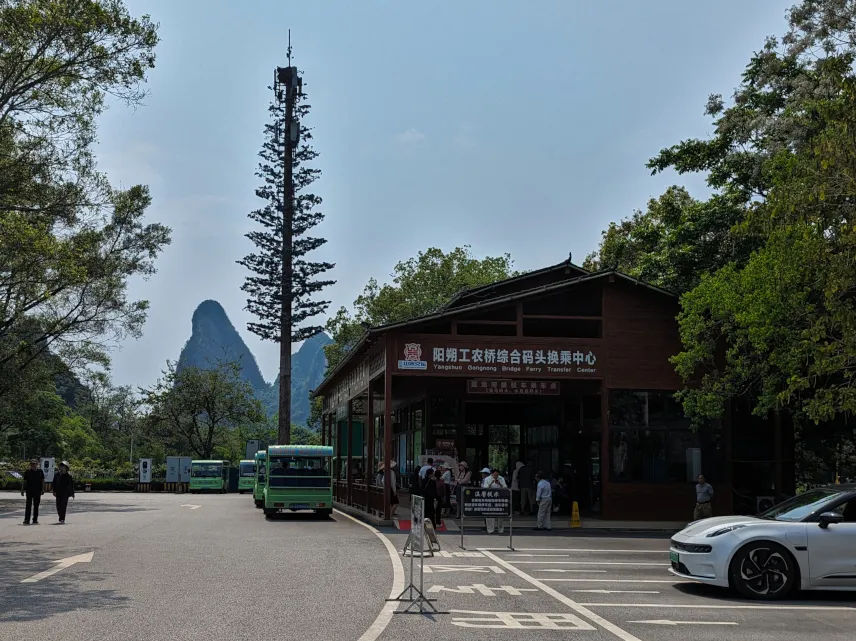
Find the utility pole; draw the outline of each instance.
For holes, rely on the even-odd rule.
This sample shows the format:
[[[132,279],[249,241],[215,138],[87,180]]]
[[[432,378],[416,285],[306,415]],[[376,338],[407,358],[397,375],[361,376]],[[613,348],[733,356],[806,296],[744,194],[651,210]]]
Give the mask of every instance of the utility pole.
[[[298,144],[300,126],[295,117],[295,104],[302,90],[302,80],[298,74],[297,68],[291,65],[291,47],[289,30],[288,53],[288,67],[276,67],[274,87],[276,100],[285,107],[285,116],[281,129],[283,145],[283,207],[281,298],[280,375],[278,412],[278,444],[290,444],[291,430],[291,370],[293,274],[292,254],[293,238],[294,200],[293,167],[294,152]]]

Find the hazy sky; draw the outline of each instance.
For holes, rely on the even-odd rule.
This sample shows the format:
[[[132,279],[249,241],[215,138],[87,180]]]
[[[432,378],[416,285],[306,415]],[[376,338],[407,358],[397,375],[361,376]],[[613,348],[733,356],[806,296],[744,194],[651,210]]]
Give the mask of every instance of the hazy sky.
[[[697,177],[651,176],[643,164],[661,148],[688,137],[708,136],[712,126],[702,111],[709,93],[731,94],[751,53],[761,48],[765,36],[783,33],[785,11],[794,0],[720,0],[712,4],[679,0],[483,0],[412,2],[372,0],[127,0],[133,14],[147,13],[161,25],[156,67],[150,76],[148,104],[137,111],[115,106],[102,120],[99,155],[101,166],[117,184],[149,183],[155,199],[149,216],[174,228],[173,243],[160,259],[155,277],[132,284],[131,295],[152,302],[143,339],[126,342],[114,356],[114,379],[119,384],[150,384],[168,359],[176,359],[190,333],[192,312],[203,299],[218,299],[249,346],[270,382],[278,368],[277,346],[259,341],[246,330],[245,296],[239,289],[247,272],[234,262],[249,252],[247,212],[258,206],[255,172],[274,67],[285,62],[287,28],[291,28],[296,64],[303,71],[323,176],[314,189],[324,200],[325,223],[314,230],[329,241],[316,257],[337,262],[336,285],[327,291],[333,307],[350,304],[371,276],[385,280],[395,264],[432,245],[447,249],[470,243],[476,255],[511,253],[518,268],[531,269],[562,261],[571,251],[577,264],[597,245],[601,231],[677,181],[703,196],[705,186]]]

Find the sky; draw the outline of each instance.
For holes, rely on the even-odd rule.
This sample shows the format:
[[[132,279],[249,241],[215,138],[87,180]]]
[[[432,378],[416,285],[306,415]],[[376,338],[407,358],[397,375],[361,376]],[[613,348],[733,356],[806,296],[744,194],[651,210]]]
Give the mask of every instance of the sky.
[[[485,0],[413,2],[386,0],[125,0],[133,15],[149,14],[160,26],[156,66],[148,78],[149,95],[141,108],[114,105],[100,121],[98,156],[101,167],[116,185],[149,184],[154,199],[148,216],[173,228],[173,242],[157,261],[158,273],[147,280],[132,280],[129,295],[151,303],[143,338],[126,340],[113,353],[114,383],[149,386],[190,337],[192,311],[206,298],[219,301],[255,356],[268,382],[278,371],[278,348],[247,331],[246,295],[239,289],[248,272],[235,262],[254,249],[244,235],[253,228],[246,214],[258,206],[256,169],[275,66],[284,66],[288,28],[312,111],[305,124],[313,127],[322,177],[312,188],[324,201],[325,222],[312,231],[330,241],[313,256],[336,263],[336,284],[324,292],[333,313],[340,305],[349,307],[371,277],[386,281],[395,264],[433,246],[448,250],[468,244],[476,256],[511,254],[517,269],[536,269],[571,257],[580,265],[609,223],[626,217],[673,184],[684,184],[698,198],[707,193],[703,178],[669,173],[652,177],[644,164],[662,148],[688,138],[710,136],[713,126],[703,109],[710,93],[731,95],[747,62],[768,35],[783,34],[789,0],[720,0],[714,4],[677,0]]]

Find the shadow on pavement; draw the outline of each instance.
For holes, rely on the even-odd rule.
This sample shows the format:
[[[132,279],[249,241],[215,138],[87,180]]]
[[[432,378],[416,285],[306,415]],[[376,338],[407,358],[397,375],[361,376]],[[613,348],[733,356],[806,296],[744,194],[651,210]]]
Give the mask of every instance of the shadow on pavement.
[[[154,509],[130,503],[103,503],[89,499],[77,497],[69,501],[68,512],[69,521],[73,520],[73,515],[86,512],[109,513],[125,513],[149,511]],[[23,520],[25,504],[25,499],[22,497],[16,500],[4,499],[0,502],[0,520],[13,519]],[[42,499],[39,510],[41,522],[44,516],[49,516],[51,521],[55,520],[56,515],[55,498],[48,493]]]
[[[320,516],[314,513],[298,512],[291,513],[287,512],[280,512],[275,515],[267,517],[264,517],[267,522],[301,522],[305,521],[326,522],[332,522],[335,520],[331,517],[325,516]]]
[[[849,603],[856,601],[856,592],[811,591],[807,592],[795,592],[793,596],[785,600],[775,601],[764,601],[745,599],[738,594],[735,590],[702,584],[692,583],[678,583],[673,587],[686,595],[703,598],[713,601],[738,605],[742,604],[757,605],[811,605]]]
[[[76,571],[70,567],[37,583],[21,584],[22,580],[55,567],[55,561],[92,550],[61,548],[40,545],[27,542],[14,541],[0,544],[0,566],[3,570],[3,580],[0,584],[0,623],[34,621],[77,610],[85,610],[124,607],[131,600],[114,590],[94,588],[94,584],[105,580],[108,575],[87,571],[83,574],[72,575]]]

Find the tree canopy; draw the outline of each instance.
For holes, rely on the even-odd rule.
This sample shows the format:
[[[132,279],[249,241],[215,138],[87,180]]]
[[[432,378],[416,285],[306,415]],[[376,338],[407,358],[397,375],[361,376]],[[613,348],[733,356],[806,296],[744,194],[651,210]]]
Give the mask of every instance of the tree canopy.
[[[516,275],[510,255],[479,258],[473,256],[469,245],[453,249],[447,253],[437,247],[418,252],[417,256],[398,263],[391,274],[391,282],[382,285],[374,278],[370,279],[363,292],[354,302],[353,311],[342,307],[328,322],[326,327],[334,342],[325,347],[329,370],[335,367],[364,334],[366,326],[378,326],[406,320],[438,311],[458,293],[467,289],[490,284]]]

